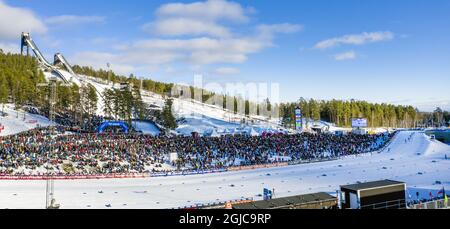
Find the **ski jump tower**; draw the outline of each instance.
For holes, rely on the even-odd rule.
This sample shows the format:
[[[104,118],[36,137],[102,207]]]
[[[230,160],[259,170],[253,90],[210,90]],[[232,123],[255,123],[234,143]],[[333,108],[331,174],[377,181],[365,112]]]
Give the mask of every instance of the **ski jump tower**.
[[[42,53],[34,42],[29,33],[24,33],[23,31],[21,38],[21,55],[24,55],[25,50],[28,57],[30,54],[30,49],[32,50],[35,56],[39,63],[45,71],[50,72],[65,83],[65,84],[72,83],[78,84],[80,86],[86,84],[86,81],[81,77],[75,73],[71,66],[64,57],[61,53],[55,53],[54,58],[53,64],[47,61]],[[98,96],[104,101],[105,100],[103,94],[95,87],[94,87]],[[60,69],[68,70],[66,71],[61,71]]]
[[[30,54],[30,49],[32,50],[36,58],[41,66],[47,71],[51,72],[59,78],[65,83],[72,82],[72,78],[76,75],[73,71],[71,67],[67,62],[63,56],[59,53],[55,55],[55,63],[53,64],[47,61],[42,53],[36,45],[31,37],[29,33],[22,33],[21,40],[21,55],[24,55],[25,50],[28,57]],[[71,76],[67,77],[54,65],[61,63],[67,69]]]

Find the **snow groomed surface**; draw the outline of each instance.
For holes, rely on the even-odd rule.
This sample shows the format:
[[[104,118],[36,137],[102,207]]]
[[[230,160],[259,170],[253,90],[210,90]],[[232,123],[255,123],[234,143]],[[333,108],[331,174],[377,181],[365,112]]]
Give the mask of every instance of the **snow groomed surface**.
[[[55,197],[62,208],[175,208],[194,205],[245,198],[261,199],[263,188],[274,188],[276,197],[288,196],[323,191],[335,194],[340,185],[383,179],[392,179],[406,182],[411,196],[415,199],[415,192],[419,190],[423,198],[427,198],[430,190],[435,194],[443,187],[450,191],[450,160],[444,160],[445,154],[450,157],[450,146],[431,140],[423,132],[413,131],[403,131],[396,135],[391,144],[383,151],[379,153],[367,154],[355,157],[349,157],[333,161],[264,169],[250,170],[200,175],[164,177],[156,177],[137,179],[120,179],[61,181],[55,181]],[[45,181],[0,181],[0,208],[44,208],[45,202]]]

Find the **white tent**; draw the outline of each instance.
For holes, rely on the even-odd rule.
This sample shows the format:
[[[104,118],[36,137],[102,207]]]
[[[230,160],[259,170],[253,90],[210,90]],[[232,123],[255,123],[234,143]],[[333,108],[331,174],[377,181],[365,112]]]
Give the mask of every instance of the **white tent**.
[[[251,128],[249,134],[251,136],[260,136],[260,134],[253,128]]]
[[[210,135],[210,137],[220,137],[221,136],[217,131],[216,129],[213,129]]]

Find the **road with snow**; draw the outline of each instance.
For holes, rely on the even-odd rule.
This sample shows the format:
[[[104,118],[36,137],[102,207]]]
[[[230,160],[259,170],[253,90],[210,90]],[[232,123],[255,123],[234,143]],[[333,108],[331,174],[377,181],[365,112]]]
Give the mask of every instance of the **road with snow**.
[[[435,193],[444,186],[450,191],[450,160],[444,160],[445,154],[450,157],[450,146],[431,140],[422,132],[411,132],[405,131],[398,134],[388,148],[383,152],[354,157],[349,157],[334,161],[266,169],[252,170],[215,174],[134,179],[55,181],[55,197],[62,208],[174,208],[199,204],[245,198],[261,199],[258,195],[262,193],[263,188],[275,188],[275,197],[279,197],[323,191],[333,193],[342,185],[357,182],[371,181],[381,179],[392,179],[406,182],[410,192],[423,191],[420,193],[427,193],[431,190]],[[45,181],[0,181],[0,208],[43,208],[45,204]],[[437,180],[442,184],[434,184]]]

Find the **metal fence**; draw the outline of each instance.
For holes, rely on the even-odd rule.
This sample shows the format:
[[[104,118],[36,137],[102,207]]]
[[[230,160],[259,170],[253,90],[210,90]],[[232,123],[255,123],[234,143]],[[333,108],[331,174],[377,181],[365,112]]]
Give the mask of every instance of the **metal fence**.
[[[362,209],[406,209],[406,204],[405,199],[400,199],[396,200],[388,201],[385,202],[377,203],[366,205],[359,207]]]

